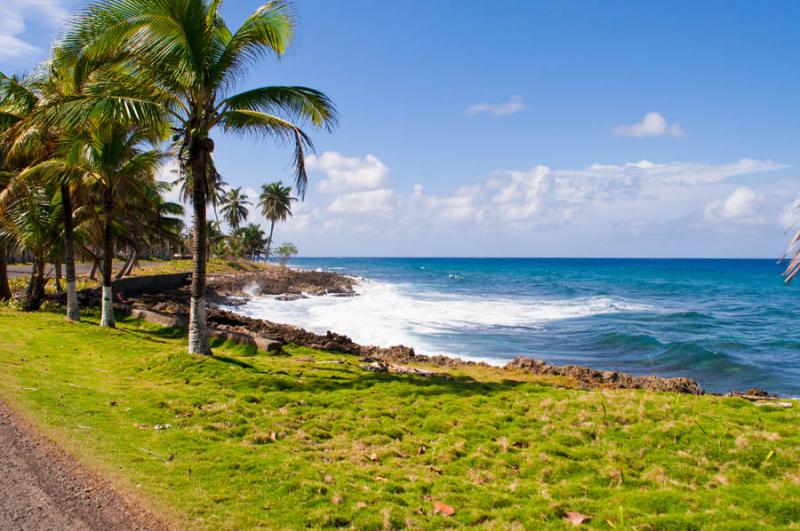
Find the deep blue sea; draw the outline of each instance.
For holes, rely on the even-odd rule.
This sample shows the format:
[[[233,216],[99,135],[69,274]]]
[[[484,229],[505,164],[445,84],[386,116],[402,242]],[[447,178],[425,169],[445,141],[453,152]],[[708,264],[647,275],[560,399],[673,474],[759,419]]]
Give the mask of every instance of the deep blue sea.
[[[593,259],[356,258],[296,258],[292,266],[338,272],[361,277],[358,298],[315,297],[289,302],[258,298],[238,310],[249,315],[293,324],[320,332],[331,330],[346,334],[361,343],[381,345],[406,344],[425,354],[441,353],[500,365],[520,354],[560,364],[578,364],[633,373],[694,377],[709,392],[724,392],[756,386],[784,395],[800,396],[800,285],[783,285],[781,265],[772,260]]]

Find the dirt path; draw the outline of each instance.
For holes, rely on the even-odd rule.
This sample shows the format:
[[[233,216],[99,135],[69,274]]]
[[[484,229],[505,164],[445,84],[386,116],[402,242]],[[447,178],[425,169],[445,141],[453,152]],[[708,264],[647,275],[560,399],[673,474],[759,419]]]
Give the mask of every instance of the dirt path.
[[[35,433],[0,401],[0,530],[161,530],[167,528],[145,512],[112,490],[108,484],[89,474],[51,442]]]

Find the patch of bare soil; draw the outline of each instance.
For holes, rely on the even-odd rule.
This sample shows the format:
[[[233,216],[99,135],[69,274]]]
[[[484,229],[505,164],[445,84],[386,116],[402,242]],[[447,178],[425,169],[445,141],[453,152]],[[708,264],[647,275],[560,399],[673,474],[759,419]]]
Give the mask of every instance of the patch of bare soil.
[[[0,401],[0,487],[0,530],[163,530],[168,528],[151,515],[112,489],[109,483],[90,474],[53,443],[36,433]]]

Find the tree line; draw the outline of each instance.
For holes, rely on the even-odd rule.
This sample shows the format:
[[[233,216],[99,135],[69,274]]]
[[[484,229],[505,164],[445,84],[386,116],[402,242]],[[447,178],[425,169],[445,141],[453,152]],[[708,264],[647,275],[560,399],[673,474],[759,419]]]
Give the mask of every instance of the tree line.
[[[282,57],[291,43],[296,24],[289,1],[276,0],[260,6],[237,28],[229,28],[220,12],[221,0],[98,0],[84,9],[69,25],[47,61],[27,77],[0,74],[0,298],[11,297],[6,268],[9,253],[26,253],[33,265],[24,300],[24,309],[37,310],[44,296],[46,263],[64,264],[68,320],[79,321],[75,259],[86,258],[99,265],[102,282],[101,326],[113,327],[112,262],[115,256],[125,256],[124,275],[142,254],[168,256],[189,246],[193,262],[190,306],[189,353],[210,354],[206,316],[206,264],[211,251],[253,258],[271,254],[275,224],[291,216],[291,204],[306,194],[305,152],[314,148],[305,126],[331,131],[338,118],[333,103],[323,92],[303,86],[265,86],[237,92],[235,88],[253,66],[266,57]],[[270,224],[269,237],[256,224],[245,225],[251,200],[238,188],[226,188],[214,160],[214,134],[227,133],[291,143],[294,189],[279,182],[263,185],[257,205]],[[175,183],[192,209],[191,238],[184,238],[181,205],[165,200],[164,193]],[[167,160],[178,160],[177,180],[173,183],[158,181],[158,171]],[[231,232],[222,237],[219,222],[207,220],[208,209],[218,207]],[[291,255],[297,249],[289,243],[283,250]]]

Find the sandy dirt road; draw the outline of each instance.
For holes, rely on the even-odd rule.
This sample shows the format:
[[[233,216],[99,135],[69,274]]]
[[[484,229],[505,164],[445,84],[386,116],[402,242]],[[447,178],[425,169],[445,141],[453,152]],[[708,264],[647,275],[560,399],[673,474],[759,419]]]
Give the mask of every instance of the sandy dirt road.
[[[50,441],[36,433],[5,404],[0,401],[0,529],[5,531],[24,530],[160,530],[167,529],[162,523],[112,489],[108,483],[90,474]]]

